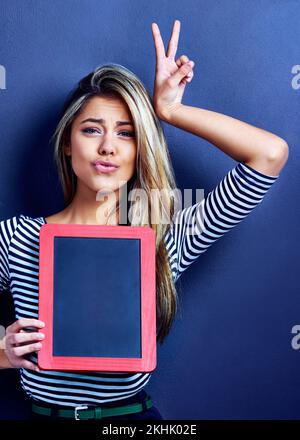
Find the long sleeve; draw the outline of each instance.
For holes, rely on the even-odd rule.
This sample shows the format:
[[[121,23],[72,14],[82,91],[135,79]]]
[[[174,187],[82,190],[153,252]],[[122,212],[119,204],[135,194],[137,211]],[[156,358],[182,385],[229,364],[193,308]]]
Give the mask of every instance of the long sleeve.
[[[174,217],[166,236],[166,244],[171,264],[172,272],[175,273],[175,282],[179,278],[186,269],[203,253],[214,243],[246,217],[262,201],[264,196],[279,176],[272,176],[266,175],[242,163],[238,163],[234,168],[230,170],[214,189],[205,198],[199,202],[175,213]]]
[[[10,241],[17,226],[18,221],[18,217],[16,216],[11,218],[0,221],[0,293],[5,290],[9,287],[9,274],[8,257]]]

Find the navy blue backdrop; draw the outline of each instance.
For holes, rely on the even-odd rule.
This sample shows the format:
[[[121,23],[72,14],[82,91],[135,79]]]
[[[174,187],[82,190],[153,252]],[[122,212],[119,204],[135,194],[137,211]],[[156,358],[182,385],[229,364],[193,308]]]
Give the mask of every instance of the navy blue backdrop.
[[[52,149],[49,142],[65,97],[78,80],[98,65],[110,62],[122,64],[135,72],[152,93],[155,67],[155,53],[150,24],[157,21],[166,46],[175,19],[181,20],[181,33],[177,55],[185,54],[195,61],[194,80],[186,89],[183,103],[227,114],[273,132],[288,141],[290,152],[288,163],[262,203],[240,224],[214,245],[183,274],[179,282],[180,296],[180,309],[170,335],[163,346],[158,348],[158,366],[146,388],[165,419],[298,419],[300,415],[300,352],[297,344],[292,346],[292,326],[300,324],[299,268],[300,254],[299,168],[300,58],[299,52],[300,30],[299,25],[300,5],[298,0],[209,0],[136,1],[96,0],[2,0],[0,18],[1,47],[0,58],[0,127],[1,149],[0,176],[0,219],[8,218],[21,213],[34,216],[49,215],[63,208],[63,200],[52,158]],[[236,163],[222,152],[202,139],[164,123],[179,188],[204,188],[206,195]],[[16,385],[18,372],[2,370],[0,374],[0,418],[25,418],[29,409]],[[1,324],[6,325],[11,318],[8,297],[1,300]]]

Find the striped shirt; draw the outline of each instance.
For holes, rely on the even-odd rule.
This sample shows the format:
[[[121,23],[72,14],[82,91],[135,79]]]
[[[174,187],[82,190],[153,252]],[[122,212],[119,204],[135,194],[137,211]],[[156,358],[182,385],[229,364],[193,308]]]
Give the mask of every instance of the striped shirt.
[[[248,215],[262,200],[265,194],[279,176],[268,176],[242,163],[238,163],[235,167],[231,169],[212,191],[199,202],[176,212],[164,239],[171,266],[173,278],[175,282],[190,265],[216,241]],[[21,368],[20,373],[21,385],[25,392],[35,400],[67,406],[95,405],[131,397],[140,391],[148,382],[153,373],[124,373],[90,372],[84,373],[56,371],[35,371]],[[0,222],[0,292],[9,289],[13,297],[16,318],[38,318],[39,237],[40,227],[47,222],[44,217],[33,218],[22,214]],[[37,356],[34,352],[29,358],[37,364]]]

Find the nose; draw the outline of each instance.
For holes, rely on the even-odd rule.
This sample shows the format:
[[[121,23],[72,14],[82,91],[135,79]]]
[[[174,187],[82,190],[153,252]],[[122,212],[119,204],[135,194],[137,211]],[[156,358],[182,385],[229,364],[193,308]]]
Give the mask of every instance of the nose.
[[[100,153],[98,154],[104,155],[115,154],[115,148],[113,144],[112,135],[111,135],[108,133],[106,133],[101,139],[98,151]]]

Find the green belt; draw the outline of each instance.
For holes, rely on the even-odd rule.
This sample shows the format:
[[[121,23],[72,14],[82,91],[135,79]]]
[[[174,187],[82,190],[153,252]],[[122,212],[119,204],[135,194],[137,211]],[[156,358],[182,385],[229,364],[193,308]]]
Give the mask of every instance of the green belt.
[[[118,407],[112,408],[98,407],[78,406],[73,409],[56,409],[48,407],[39,406],[33,403],[32,406],[32,411],[38,414],[43,415],[50,416],[55,414],[59,417],[67,418],[71,418],[77,420],[100,419],[107,417],[114,416],[123,415],[141,412],[144,408],[142,403],[137,403],[125,406]],[[151,408],[153,405],[151,398],[148,396],[144,403],[147,409]]]

